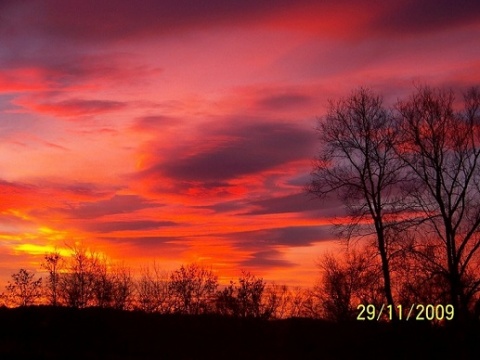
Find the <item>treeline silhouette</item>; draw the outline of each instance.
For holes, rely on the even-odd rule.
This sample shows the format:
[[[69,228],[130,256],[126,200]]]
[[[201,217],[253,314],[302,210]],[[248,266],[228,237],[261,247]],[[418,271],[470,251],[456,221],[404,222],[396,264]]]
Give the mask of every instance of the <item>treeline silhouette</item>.
[[[301,289],[290,289],[286,286],[270,284],[249,272],[243,271],[237,281],[232,281],[227,285],[221,286],[214,271],[205,266],[197,264],[182,265],[179,269],[169,272],[163,270],[155,263],[149,267],[144,267],[136,277],[128,267],[110,265],[108,259],[84,247],[72,247],[70,256],[64,257],[57,252],[46,254],[41,265],[45,272],[44,277],[38,277],[35,272],[23,268],[13,274],[1,296],[4,306],[25,306],[43,304],[76,308],[96,307],[123,310],[140,310],[148,313],[193,315],[206,314],[217,314],[234,317],[267,319],[306,316],[308,308],[302,305],[304,295]]]

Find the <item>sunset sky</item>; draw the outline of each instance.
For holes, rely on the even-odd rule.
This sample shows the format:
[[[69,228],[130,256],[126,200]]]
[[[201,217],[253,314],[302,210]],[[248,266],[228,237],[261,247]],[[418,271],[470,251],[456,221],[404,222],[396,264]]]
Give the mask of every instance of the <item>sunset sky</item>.
[[[312,200],[304,193],[318,145],[315,127],[331,99],[346,95],[363,84],[384,95],[387,105],[412,92],[416,83],[461,89],[480,84],[480,2],[474,0],[320,1],[294,0],[238,1],[216,0],[114,1],[66,0],[7,0],[0,3],[0,286],[21,267],[39,271],[43,253],[81,243],[135,269],[154,261],[169,270],[194,261],[212,266],[224,282],[246,270],[272,281],[294,285],[311,285],[318,274],[314,261],[332,244],[331,222],[344,214],[338,202]]]

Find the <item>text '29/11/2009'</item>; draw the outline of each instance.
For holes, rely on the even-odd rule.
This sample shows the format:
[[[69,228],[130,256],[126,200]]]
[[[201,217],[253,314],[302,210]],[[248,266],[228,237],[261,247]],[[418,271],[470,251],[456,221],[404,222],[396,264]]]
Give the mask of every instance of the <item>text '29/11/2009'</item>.
[[[383,304],[379,310],[374,304],[360,304],[356,307],[359,312],[356,319],[360,321],[370,320],[369,321],[375,320],[378,321],[385,319],[392,320],[395,316],[400,320],[432,321],[453,320],[454,316],[454,307],[450,304],[445,305],[439,304],[435,305],[431,304],[423,305],[425,304],[411,304],[408,308],[400,304],[395,306]]]

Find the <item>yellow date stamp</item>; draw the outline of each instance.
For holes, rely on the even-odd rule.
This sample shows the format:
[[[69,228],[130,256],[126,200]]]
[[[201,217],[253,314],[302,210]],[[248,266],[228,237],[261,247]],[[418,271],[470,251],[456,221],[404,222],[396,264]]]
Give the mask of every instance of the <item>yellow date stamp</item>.
[[[379,321],[384,318],[391,320],[395,318],[407,321],[411,320],[418,321],[432,321],[453,320],[454,316],[454,307],[450,304],[445,305],[441,304],[434,305],[432,304],[413,304],[405,307],[399,303],[397,306],[383,304],[378,310],[374,304],[359,304],[357,307],[358,313],[357,320],[362,321]]]

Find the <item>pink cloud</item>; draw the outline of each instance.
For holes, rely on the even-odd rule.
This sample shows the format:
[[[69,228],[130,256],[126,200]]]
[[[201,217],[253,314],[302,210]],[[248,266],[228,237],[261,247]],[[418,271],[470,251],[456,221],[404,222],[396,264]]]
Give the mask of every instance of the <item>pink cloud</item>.
[[[20,69],[14,69],[7,72],[5,71],[0,72],[0,93],[13,93],[29,91],[39,91],[48,89],[51,85],[47,79],[43,75],[41,70],[34,68],[22,68]]]
[[[127,104],[123,102],[107,100],[97,100],[75,99],[65,100],[56,102],[38,103],[32,102],[24,99],[22,100],[16,100],[15,103],[24,107],[31,109],[36,112],[50,114],[62,117],[73,117],[78,116],[100,114],[114,111],[118,111],[125,108]]]

